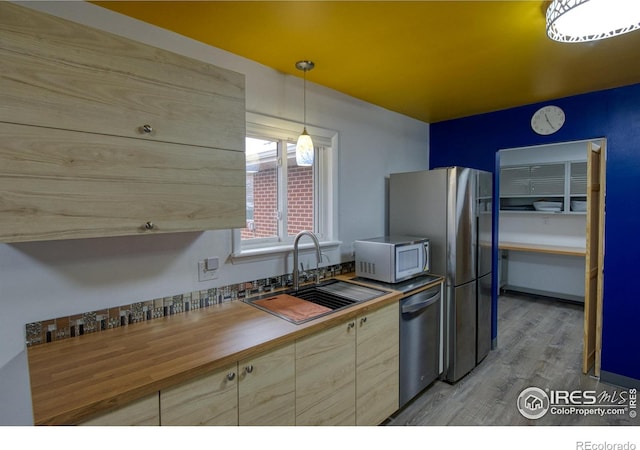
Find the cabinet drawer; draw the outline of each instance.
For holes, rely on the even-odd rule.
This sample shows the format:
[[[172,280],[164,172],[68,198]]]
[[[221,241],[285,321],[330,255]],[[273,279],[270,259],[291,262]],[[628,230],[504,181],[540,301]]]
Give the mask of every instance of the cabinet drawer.
[[[245,190],[244,155],[240,152],[144,141],[36,127],[0,123],[0,198],[0,240],[7,242],[35,240],[125,235],[148,232],[198,231],[208,229],[242,227],[245,219]],[[145,230],[145,222],[153,222],[153,230]]]
[[[0,6],[0,56],[3,66],[0,76],[0,121],[127,137],[244,151],[245,113],[243,75],[107,33],[3,2]],[[150,132],[143,131],[144,124],[153,127]]]

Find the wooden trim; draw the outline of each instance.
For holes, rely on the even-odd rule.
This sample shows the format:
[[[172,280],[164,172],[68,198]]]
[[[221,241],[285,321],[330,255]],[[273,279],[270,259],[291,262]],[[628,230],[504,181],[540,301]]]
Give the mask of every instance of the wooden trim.
[[[594,375],[599,378],[601,374],[602,325],[603,304],[604,268],[604,258],[605,248],[604,244],[605,228],[605,211],[606,189],[606,141],[603,141],[602,147],[598,149],[600,156],[600,172],[599,185],[601,188],[599,191],[599,218],[600,224],[599,231],[598,254],[598,286],[596,295],[597,303],[596,307],[595,352],[595,360]]]
[[[529,252],[533,252],[564,255],[575,256],[585,256],[586,251],[584,248],[567,246],[550,245],[507,242],[499,242],[499,250],[505,250]]]
[[[591,142],[587,144],[587,194],[586,241],[585,270],[585,295],[584,318],[582,371],[587,374],[593,366],[595,376],[600,376],[601,330],[601,324],[603,293],[602,294],[604,246],[604,227],[605,154],[604,150],[605,141],[603,145],[595,149]]]

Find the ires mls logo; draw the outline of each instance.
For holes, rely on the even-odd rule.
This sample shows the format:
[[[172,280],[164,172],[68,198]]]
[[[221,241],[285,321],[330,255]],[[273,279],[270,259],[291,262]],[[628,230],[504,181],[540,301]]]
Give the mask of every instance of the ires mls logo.
[[[517,402],[517,407],[521,415],[529,419],[537,419],[543,417],[549,409],[550,405],[550,401],[549,397],[545,391],[536,387],[530,387],[523,390],[518,397]]]
[[[594,415],[598,416],[613,415],[627,415],[632,419],[637,416],[637,389],[624,390],[604,391],[599,392],[592,390],[545,390],[535,387],[530,387],[523,390],[517,398],[517,407],[522,416],[528,419],[538,419],[549,413],[553,415],[578,415],[585,416]]]

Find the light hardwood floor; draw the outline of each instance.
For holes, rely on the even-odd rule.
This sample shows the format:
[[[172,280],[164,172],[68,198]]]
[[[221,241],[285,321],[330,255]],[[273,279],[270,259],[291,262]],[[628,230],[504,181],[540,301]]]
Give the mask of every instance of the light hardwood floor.
[[[438,380],[387,421],[386,425],[578,425],[586,426],[599,425],[640,425],[640,418],[631,419],[628,414],[621,416],[580,416],[575,414],[561,416],[548,413],[540,419],[532,420],[523,417],[516,408],[517,397],[523,389],[534,386],[542,389],[559,390],[585,390],[606,391],[611,394],[625,389],[602,383],[592,376],[581,374],[583,314],[582,306],[546,298],[510,293],[499,297],[498,348],[492,351],[478,367],[454,385]]]

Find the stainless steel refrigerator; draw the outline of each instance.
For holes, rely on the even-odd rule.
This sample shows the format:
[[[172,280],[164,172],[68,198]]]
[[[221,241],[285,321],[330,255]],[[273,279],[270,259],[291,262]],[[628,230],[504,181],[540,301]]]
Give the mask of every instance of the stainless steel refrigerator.
[[[489,353],[491,346],[491,298],[492,200],[493,182],[492,173],[463,167],[450,167],[425,171],[391,174],[389,182],[389,233],[428,237],[431,245],[432,273],[445,276],[444,306],[443,311],[444,341],[441,345],[444,353],[444,370],[441,378],[454,383],[471,371]]]

